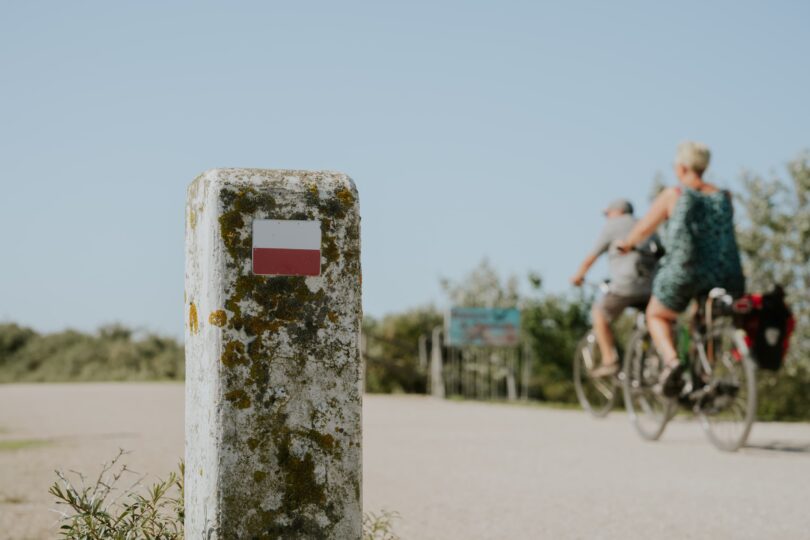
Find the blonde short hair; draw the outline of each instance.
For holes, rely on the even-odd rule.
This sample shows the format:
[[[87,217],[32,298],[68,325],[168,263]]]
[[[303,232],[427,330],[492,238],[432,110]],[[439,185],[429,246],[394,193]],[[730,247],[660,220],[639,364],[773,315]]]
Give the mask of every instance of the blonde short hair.
[[[676,164],[685,166],[701,175],[708,167],[711,155],[709,149],[705,144],[693,141],[685,141],[678,145],[675,161]]]

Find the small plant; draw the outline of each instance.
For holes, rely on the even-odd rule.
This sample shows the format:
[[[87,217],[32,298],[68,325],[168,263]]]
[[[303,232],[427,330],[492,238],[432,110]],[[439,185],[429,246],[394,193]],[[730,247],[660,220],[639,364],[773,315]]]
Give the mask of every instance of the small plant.
[[[142,487],[145,475],[138,475],[119,462],[126,453],[122,449],[113,460],[105,464],[97,478],[90,484],[82,473],[71,471],[72,480],[61,471],[56,471],[58,479],[48,490],[57,500],[57,504],[67,506],[68,511],[60,511],[62,524],[59,531],[62,537],[72,540],[125,540],[145,538],[152,540],[174,540],[183,538],[184,502],[183,482],[184,466],[181,461],[178,473],[173,472],[164,480],[159,481],[144,489]],[[135,481],[122,489],[116,486],[128,475],[135,475]]]
[[[399,538],[393,531],[393,521],[400,517],[398,513],[393,511],[383,510],[378,514],[371,512],[363,514],[363,540],[399,540]]]
[[[49,493],[55,497],[57,505],[66,506],[66,511],[59,511],[61,520],[60,535],[67,540],[182,540],[184,536],[184,462],[180,462],[177,472],[173,472],[164,480],[160,480],[148,487],[143,487],[144,475],[140,475],[129,469],[120,459],[128,453],[120,449],[114,459],[104,465],[102,470],[91,484],[81,472],[71,471],[70,478],[61,471],[56,471],[58,480],[51,485]],[[366,513],[363,517],[363,540],[399,540],[392,530],[393,521],[399,517],[398,513],[384,510],[379,513]],[[123,488],[117,487],[128,475],[135,475],[135,481]]]

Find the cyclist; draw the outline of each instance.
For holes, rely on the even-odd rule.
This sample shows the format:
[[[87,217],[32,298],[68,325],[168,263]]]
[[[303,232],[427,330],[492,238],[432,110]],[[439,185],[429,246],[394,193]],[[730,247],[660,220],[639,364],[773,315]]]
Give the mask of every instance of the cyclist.
[[[615,348],[610,323],[628,307],[634,306],[643,309],[647,304],[651,291],[652,274],[656,261],[649,250],[636,250],[632,255],[622,255],[615,246],[628,235],[637,221],[633,216],[633,206],[628,200],[620,199],[611,203],[604,211],[607,220],[592,251],[584,260],[570,281],[578,287],[582,284],[589,269],[602,254],[608,253],[610,277],[609,291],[593,306],[592,313],[593,326],[603,362],[590,373],[595,377],[605,377],[615,375],[619,369],[619,361]]]
[[[668,397],[676,397],[680,392],[683,384],[682,373],[685,367],[680,363],[674,342],[673,325],[679,313],[685,310],[692,298],[708,293],[713,287],[722,287],[735,296],[743,294],[745,285],[733,223],[733,207],[730,193],[702,179],[710,160],[710,151],[704,144],[688,141],[678,145],[674,169],[680,185],[666,189],[656,198],[647,214],[637,222],[630,233],[617,247],[621,252],[627,253],[656,230],[661,223],[668,220],[664,238],[665,253],[653,283],[652,298],[646,310],[648,328],[664,365],[660,379],[659,390]]]

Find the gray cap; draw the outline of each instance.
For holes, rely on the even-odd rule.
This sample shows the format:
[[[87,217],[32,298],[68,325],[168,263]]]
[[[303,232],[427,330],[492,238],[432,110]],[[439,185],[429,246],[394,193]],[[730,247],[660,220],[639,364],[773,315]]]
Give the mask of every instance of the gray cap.
[[[612,202],[606,207],[604,211],[605,213],[616,210],[621,212],[625,214],[633,214],[633,206],[628,200],[624,199],[617,199]]]

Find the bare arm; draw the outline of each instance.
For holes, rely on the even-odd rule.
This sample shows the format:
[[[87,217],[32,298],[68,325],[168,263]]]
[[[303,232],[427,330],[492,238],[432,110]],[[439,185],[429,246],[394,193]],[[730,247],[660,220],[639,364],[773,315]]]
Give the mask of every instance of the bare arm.
[[[669,217],[670,211],[674,203],[678,196],[678,192],[672,188],[668,188],[656,198],[647,214],[637,222],[626,238],[616,246],[622,251],[626,252],[632,249],[651,235],[658,227],[661,223]]]
[[[578,286],[581,285],[584,280],[584,278],[590,268],[598,258],[598,254],[589,254],[583,261],[576,273],[571,279],[571,283]]]

